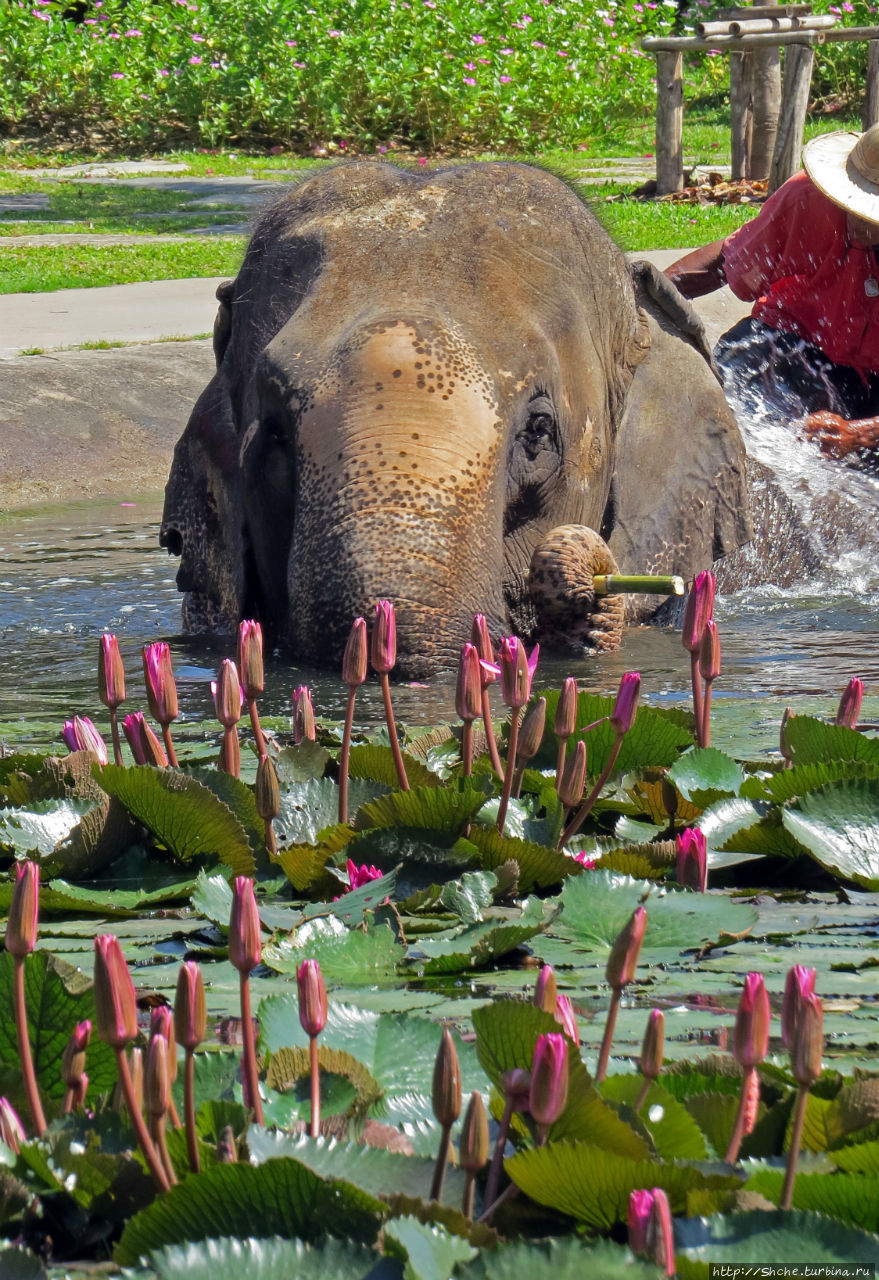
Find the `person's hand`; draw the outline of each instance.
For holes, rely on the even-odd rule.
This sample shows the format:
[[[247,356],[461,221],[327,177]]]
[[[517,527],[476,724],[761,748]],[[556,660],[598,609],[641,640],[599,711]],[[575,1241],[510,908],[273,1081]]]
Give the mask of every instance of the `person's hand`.
[[[808,415],[801,424],[804,434],[811,440],[815,441],[824,454],[835,459],[842,459],[859,447],[860,440],[855,425],[831,411],[820,411]]]

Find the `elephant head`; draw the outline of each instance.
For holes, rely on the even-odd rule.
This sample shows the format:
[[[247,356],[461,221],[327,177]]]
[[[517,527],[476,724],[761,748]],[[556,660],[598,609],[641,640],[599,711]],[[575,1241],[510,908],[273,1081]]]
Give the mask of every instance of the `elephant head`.
[[[414,173],[376,162],[353,162],[303,180],[261,217],[236,280],[222,287],[215,336],[217,370],[178,444],[167,492],[161,542],[183,558],[177,584],[189,593],[188,618],[233,626],[249,612],[306,661],[336,662],[354,618],[384,596],[397,602],[400,670],[412,676],[455,664],[475,612],[485,613],[492,631],[600,647],[619,640],[621,601],[593,597],[589,566],[692,574],[749,537],[743,446],[717,381],[687,330],[686,303],[648,288],[627,262],[572,190],[544,170],[520,164],[487,163]]]

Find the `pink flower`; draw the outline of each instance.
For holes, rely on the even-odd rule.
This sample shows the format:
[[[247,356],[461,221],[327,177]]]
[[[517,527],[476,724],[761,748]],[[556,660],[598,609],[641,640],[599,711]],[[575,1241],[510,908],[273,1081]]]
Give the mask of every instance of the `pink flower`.
[[[476,64],[472,61],[465,64],[465,69],[470,70],[476,70]]]
[[[198,56],[193,56],[188,59],[190,65],[198,65],[202,64],[202,58]]]
[[[502,56],[511,56],[515,51],[511,48],[504,48],[499,51]]]
[[[330,38],[337,38],[341,37],[342,33],[340,30],[330,29],[327,33]]]
[[[118,80],[125,78],[123,73],[117,72],[112,73],[112,78]]]
[[[418,157],[418,164],[423,167],[427,165],[427,161],[426,157]]]
[[[573,858],[580,863],[586,869],[594,869],[596,864],[596,858],[587,855],[585,850],[582,850],[573,854]]]
[[[476,86],[477,82],[475,78],[471,77],[463,77],[463,83],[469,86]]]
[[[130,29],[124,33],[126,38],[139,37],[143,34],[140,30],[136,29]]]
[[[297,42],[293,40],[286,40],[285,43],[288,47],[297,47]]]
[[[512,78],[508,75],[502,75],[498,78],[500,83],[510,83]]]
[[[481,45],[486,43],[485,37],[479,34],[471,36],[471,40],[474,45]]]
[[[108,755],[106,745],[97,729],[89,717],[74,716],[73,720],[65,721],[62,730],[62,737],[71,752],[82,751],[89,751],[97,757],[100,763],[104,765],[108,763]]]
[[[191,34],[190,38],[194,42],[198,43],[203,42],[205,38],[199,34]]]
[[[363,864],[359,867],[349,858],[347,862],[347,871],[349,879],[349,891],[353,891],[375,880],[382,878],[383,872],[372,865]]]
[[[561,50],[557,50],[556,53],[561,58],[566,58],[570,56],[567,51]]]
[[[546,44],[540,41],[536,40],[532,42],[532,47],[541,49],[546,48]]]

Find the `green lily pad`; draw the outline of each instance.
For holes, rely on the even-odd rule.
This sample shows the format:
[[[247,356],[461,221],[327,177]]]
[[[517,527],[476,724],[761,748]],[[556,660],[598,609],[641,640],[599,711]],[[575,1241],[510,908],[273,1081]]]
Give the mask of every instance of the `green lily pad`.
[[[811,716],[797,715],[789,719],[786,728],[786,738],[792,761],[794,765],[836,761],[861,760],[879,764],[879,741],[849,728],[832,724]]]
[[[725,796],[737,796],[745,778],[744,772],[736,760],[715,748],[694,748],[679,758],[669,770],[668,777],[683,797],[703,809]]]
[[[797,804],[785,809],[782,815],[784,826],[811,854],[826,869],[869,890],[879,890],[879,779],[858,779],[829,783],[801,797]]]
[[[482,966],[518,947],[543,930],[551,917],[546,912],[543,904],[538,898],[527,898],[519,915],[508,919],[490,918],[460,931],[450,937],[421,939],[410,945],[405,960],[422,976],[452,973]]]
[[[445,787],[431,786],[415,787],[408,791],[396,791],[364,805],[358,810],[354,824],[357,831],[383,827],[396,827],[425,829],[461,834],[469,822],[473,820],[486,799],[485,792],[474,786],[470,780],[459,780]]]
[[[562,883],[568,875],[579,873],[581,867],[571,858],[555,849],[524,839],[500,834],[495,827],[475,824],[471,827],[468,839],[479,851],[484,869],[493,870],[507,862],[514,861],[519,867],[518,887],[521,892],[530,892],[538,888],[547,888]]]
[[[751,1267],[788,1265],[807,1262],[816,1269],[845,1261],[852,1263],[874,1263],[879,1254],[879,1238],[853,1229],[816,1213],[796,1211],[754,1211],[680,1219],[675,1222],[675,1251],[680,1273],[689,1277],[708,1278],[708,1264]],[[683,1270],[682,1259],[689,1264],[701,1262],[705,1268]]]
[[[811,1210],[845,1224],[870,1232],[879,1231],[879,1174],[807,1173],[799,1171],[795,1180],[793,1202],[793,1209]],[[780,1201],[784,1177],[783,1171],[764,1169],[752,1174],[746,1185],[746,1189],[757,1191],[775,1203]]]
[[[402,1216],[387,1223],[384,1234],[386,1246],[396,1247],[406,1260],[405,1280],[447,1280],[455,1271],[456,1265],[468,1262],[477,1255],[477,1250],[468,1240],[450,1233],[439,1225],[423,1223],[413,1216]]]
[[[653,1080],[646,1098],[637,1115],[650,1135],[657,1153],[661,1158],[674,1159],[703,1160],[709,1156],[701,1130],[685,1106],[672,1096],[664,1087],[660,1080]],[[631,1109],[640,1094],[643,1079],[639,1074],[609,1076],[600,1087],[601,1096],[606,1100],[622,1103]]]
[[[557,1238],[536,1242],[518,1242],[504,1245],[490,1252],[484,1249],[469,1266],[457,1270],[456,1275],[464,1280],[532,1280],[583,1280],[583,1275],[599,1277],[603,1280],[658,1280],[664,1273],[654,1264],[633,1257],[627,1247],[602,1239],[587,1242],[578,1236]]]
[[[277,972],[294,975],[304,959],[317,959],[326,980],[332,982],[369,982],[392,979],[405,954],[391,929],[385,923],[365,929],[350,929],[335,915],[308,920],[296,930],[292,937],[282,939],[263,948],[262,962]]]
[[[352,747],[349,762],[349,778],[366,779],[383,784],[390,791],[398,790],[399,784],[392,748],[373,744],[363,744]],[[439,787],[443,781],[421,761],[404,752],[404,764],[410,788],[419,787]]]
[[[342,1240],[329,1239],[310,1245],[298,1239],[222,1237],[153,1249],[148,1258],[158,1280],[242,1280],[277,1280],[295,1276],[297,1280],[363,1280],[367,1275],[372,1280],[400,1280],[399,1267],[389,1259],[378,1258],[372,1248]]]

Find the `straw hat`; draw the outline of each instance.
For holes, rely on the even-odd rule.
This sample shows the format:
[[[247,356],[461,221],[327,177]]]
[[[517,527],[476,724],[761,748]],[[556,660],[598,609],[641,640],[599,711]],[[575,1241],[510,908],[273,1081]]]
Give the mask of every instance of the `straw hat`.
[[[879,223],[879,124],[875,124],[862,134],[846,131],[833,132],[813,138],[805,147],[803,153],[803,165],[810,179],[831,201],[859,217],[871,222]]]

